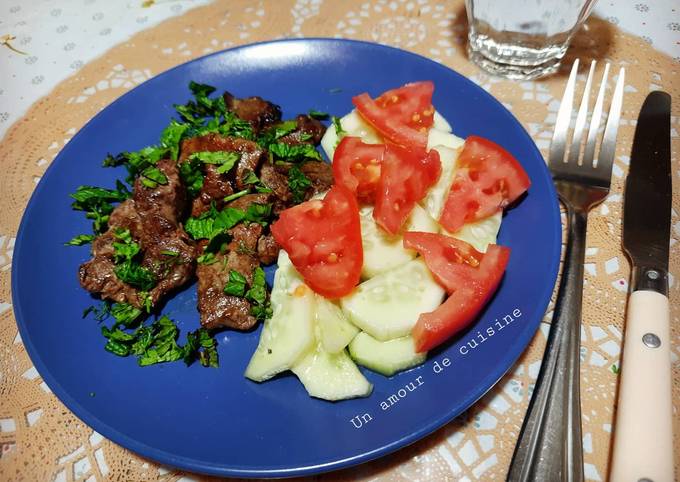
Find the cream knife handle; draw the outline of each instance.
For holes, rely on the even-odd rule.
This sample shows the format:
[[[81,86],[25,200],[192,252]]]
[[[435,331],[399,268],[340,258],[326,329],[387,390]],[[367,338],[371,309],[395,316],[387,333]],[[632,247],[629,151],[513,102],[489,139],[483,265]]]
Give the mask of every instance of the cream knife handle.
[[[627,315],[616,419],[611,477],[611,482],[672,482],[674,478],[674,468],[672,426],[670,344],[669,325],[669,302],[667,297],[654,291],[633,291],[630,296]]]

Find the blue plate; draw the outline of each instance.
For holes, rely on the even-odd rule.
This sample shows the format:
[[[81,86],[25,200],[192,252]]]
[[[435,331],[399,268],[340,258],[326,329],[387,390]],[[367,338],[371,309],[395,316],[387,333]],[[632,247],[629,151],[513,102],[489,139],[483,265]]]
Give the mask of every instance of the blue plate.
[[[225,476],[275,477],[311,474],[346,467],[379,457],[422,438],[454,418],[480,398],[510,368],[532,338],[546,309],[556,276],[560,250],[560,220],[555,191],[541,155],[522,126],[498,101],[461,75],[426,58],[389,47],[355,41],[322,39],[303,39],[262,43],[228,50],[189,62],[155,77],[121,97],[91,120],[60,152],[37,187],[23,216],[14,253],[12,285],[14,308],[22,339],[43,380],[70,410],[104,436],[140,454],[182,469]],[[105,352],[100,327],[92,318],[82,319],[82,311],[94,301],[77,283],[77,267],[89,257],[89,247],[67,248],[62,244],[76,234],[90,232],[91,225],[80,212],[71,211],[69,194],[82,184],[112,187],[124,171],[100,167],[106,153],[135,150],[158,141],[160,132],[174,115],[173,104],[188,101],[190,79],[242,96],[258,95],[282,105],[286,118],[313,108],[342,116],[352,108],[351,97],[367,90],[372,96],[407,82],[426,79],[435,81],[434,105],[451,123],[457,136],[482,135],[506,147],[523,165],[533,181],[527,197],[505,216],[498,243],[510,246],[513,252],[502,287],[478,321],[466,332],[432,354],[423,366],[390,378],[363,371],[376,388],[369,398],[332,403],[310,398],[295,377],[288,374],[259,385],[242,377],[259,337],[259,329],[250,333],[223,332],[218,335],[220,368],[185,367],[183,362],[140,368],[133,357],[122,359]],[[179,323],[182,335],[198,327],[195,286],[190,286],[168,302],[163,311]]]

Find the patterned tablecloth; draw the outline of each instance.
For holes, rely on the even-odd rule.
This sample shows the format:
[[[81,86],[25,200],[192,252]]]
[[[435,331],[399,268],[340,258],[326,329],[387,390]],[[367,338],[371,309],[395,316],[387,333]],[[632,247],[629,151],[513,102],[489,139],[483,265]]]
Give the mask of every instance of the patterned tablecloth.
[[[364,39],[415,51],[457,70],[492,93],[519,118],[545,155],[548,147],[566,73],[535,82],[513,82],[491,77],[469,64],[464,53],[466,23],[463,2],[424,0],[333,1],[329,0],[232,1],[219,3],[158,1],[128,1],[119,21],[131,19],[151,27],[102,27],[90,36],[113,36],[109,51],[95,59],[85,52],[81,64],[72,59],[74,74],[39,95],[51,94],[24,106],[7,102],[7,93],[17,82],[0,83],[0,126],[5,133],[0,149],[0,311],[0,480],[193,480],[202,476],[178,472],[140,457],[107,440],[77,419],[49,390],[27,356],[13,317],[10,288],[12,252],[19,221],[29,196],[52,159],[87,120],[130,88],[173,66],[206,53],[250,42],[284,37],[325,36]],[[620,247],[622,185],[627,169],[636,116],[647,92],[662,88],[680,100],[678,14],[672,2],[657,2],[666,6],[669,15],[658,15],[657,3],[600,2],[599,13],[603,18],[592,17],[576,37],[566,63],[575,58],[605,60],[627,68],[626,91],[611,193],[589,219],[581,358],[585,473],[588,480],[606,480],[629,267]],[[318,477],[327,480],[487,480],[504,478],[539,367],[553,305],[531,344],[514,368],[473,408],[424,440],[376,462]],[[32,41],[28,33],[4,40],[20,52],[2,49],[0,82],[39,59],[58,54]],[[679,267],[680,209],[678,139],[680,102],[674,102],[672,122],[673,200],[670,274],[677,275]],[[671,276],[671,289],[675,432],[680,435],[680,285]],[[0,1],[0,35],[12,35],[11,27],[22,28],[32,19],[6,21],[5,10],[16,15],[26,4]],[[48,7],[42,2],[36,2],[36,10],[58,18],[76,1]],[[95,0],[83,1],[84,26],[106,7],[90,13]],[[622,32],[615,24],[633,25],[639,21],[642,38]],[[78,27],[65,17],[54,35]],[[28,86],[41,84],[40,74],[22,80]],[[654,49],[650,44],[662,44],[669,56]],[[680,474],[680,453],[677,449],[676,469]],[[12,99],[23,92],[11,90]]]

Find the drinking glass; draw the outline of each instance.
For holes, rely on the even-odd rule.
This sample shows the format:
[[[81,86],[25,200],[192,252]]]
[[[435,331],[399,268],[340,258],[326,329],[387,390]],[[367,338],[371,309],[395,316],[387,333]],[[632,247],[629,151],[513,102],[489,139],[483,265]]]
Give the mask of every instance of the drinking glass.
[[[566,52],[573,35],[587,18],[597,0],[465,0],[469,26],[468,41],[468,54],[471,60],[488,72],[514,79],[532,79],[555,72]]]

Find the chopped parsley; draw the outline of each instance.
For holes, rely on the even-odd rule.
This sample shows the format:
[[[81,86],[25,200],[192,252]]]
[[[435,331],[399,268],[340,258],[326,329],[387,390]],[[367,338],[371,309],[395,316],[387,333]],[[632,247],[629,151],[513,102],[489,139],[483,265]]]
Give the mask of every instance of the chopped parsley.
[[[91,186],[79,186],[75,192],[69,195],[75,200],[71,205],[72,209],[84,211],[86,214],[86,218],[93,220],[93,230],[95,234],[99,234],[107,230],[109,217],[114,208],[111,202],[120,202],[129,198],[131,194],[127,188],[119,181],[117,181],[115,190]]]
[[[135,259],[140,252],[140,246],[132,240],[131,234],[128,229],[117,229],[114,234],[119,241],[112,243],[114,250],[114,261],[116,265],[114,268],[114,272],[119,279],[135,288],[145,291],[149,291],[156,285],[157,281],[156,276],[148,269],[142,266]]]
[[[237,199],[245,195],[249,194],[250,191],[247,189],[240,191],[227,196],[222,200],[225,202],[229,202]]]
[[[230,229],[240,222],[245,219],[246,213],[242,210],[228,207],[219,212],[213,205],[209,210],[197,217],[189,217],[185,223],[185,230],[194,240],[203,239],[211,239],[220,233]]]
[[[267,188],[254,172],[248,171],[246,175],[242,178],[242,182],[247,185],[252,185],[256,192],[261,193],[271,193],[273,189]]]
[[[293,165],[288,174],[288,186],[293,196],[293,200],[296,204],[303,201],[308,187],[312,185],[311,181],[302,171],[297,165]]]
[[[203,328],[187,334],[187,342],[183,347],[177,344],[179,330],[173,321],[165,315],[148,325],[141,324],[132,333],[118,328],[117,324],[110,328],[102,326],[102,334],[108,339],[104,349],[114,354],[123,357],[131,355],[137,356],[139,366],[146,366],[164,362],[176,361],[182,359],[189,366],[197,357],[203,366],[218,367],[218,358],[215,339]]]
[[[187,219],[184,226],[187,233],[195,240],[202,239],[206,239],[211,240],[221,233],[223,233],[235,226],[242,221],[246,221],[263,225],[267,225],[270,219],[272,211],[272,204],[265,204],[253,203],[247,207],[245,211],[237,208],[229,207],[219,211],[212,205],[211,209],[196,217],[191,217]]]
[[[270,152],[276,157],[280,159],[293,162],[305,159],[311,159],[322,160],[321,156],[313,145],[309,144],[299,144],[291,145],[284,143],[277,142],[270,145],[269,148]]]
[[[249,290],[245,293],[245,298],[251,302],[251,314],[259,320],[263,320],[272,317],[272,309],[267,294],[265,275],[264,271],[260,266],[253,271],[253,280],[252,285]]]
[[[154,166],[149,166],[140,173],[140,180],[143,185],[148,188],[153,189],[161,185],[168,185],[168,178],[161,170]]]
[[[189,194],[192,198],[196,197],[199,193],[203,185],[204,177],[202,170],[202,162],[198,159],[187,159],[187,160],[179,164],[179,174],[186,187]]]
[[[242,274],[237,271],[232,269],[229,273],[229,279],[227,283],[224,288],[225,294],[233,296],[243,297],[245,293],[246,287],[246,278]]]
[[[202,264],[209,265],[214,263],[218,260],[217,259],[215,254],[211,252],[204,252],[204,253],[197,257],[197,262],[198,264]]]
[[[261,135],[257,140],[258,144],[262,147],[267,149],[279,139],[289,134],[297,129],[297,122],[294,120],[287,120],[289,121],[284,121],[270,128]]]
[[[223,151],[212,152],[204,151],[193,153],[189,158],[191,161],[196,159],[207,164],[214,164],[218,165],[217,172],[221,174],[225,174],[230,171],[233,166],[240,160],[240,154],[235,152]]]
[[[311,110],[310,110],[308,115],[313,118],[319,120],[326,120],[329,118],[329,114],[325,112],[313,109]]]
[[[90,243],[95,239],[96,235],[90,235],[82,234],[74,237],[69,241],[63,244],[67,246],[79,246]]]

